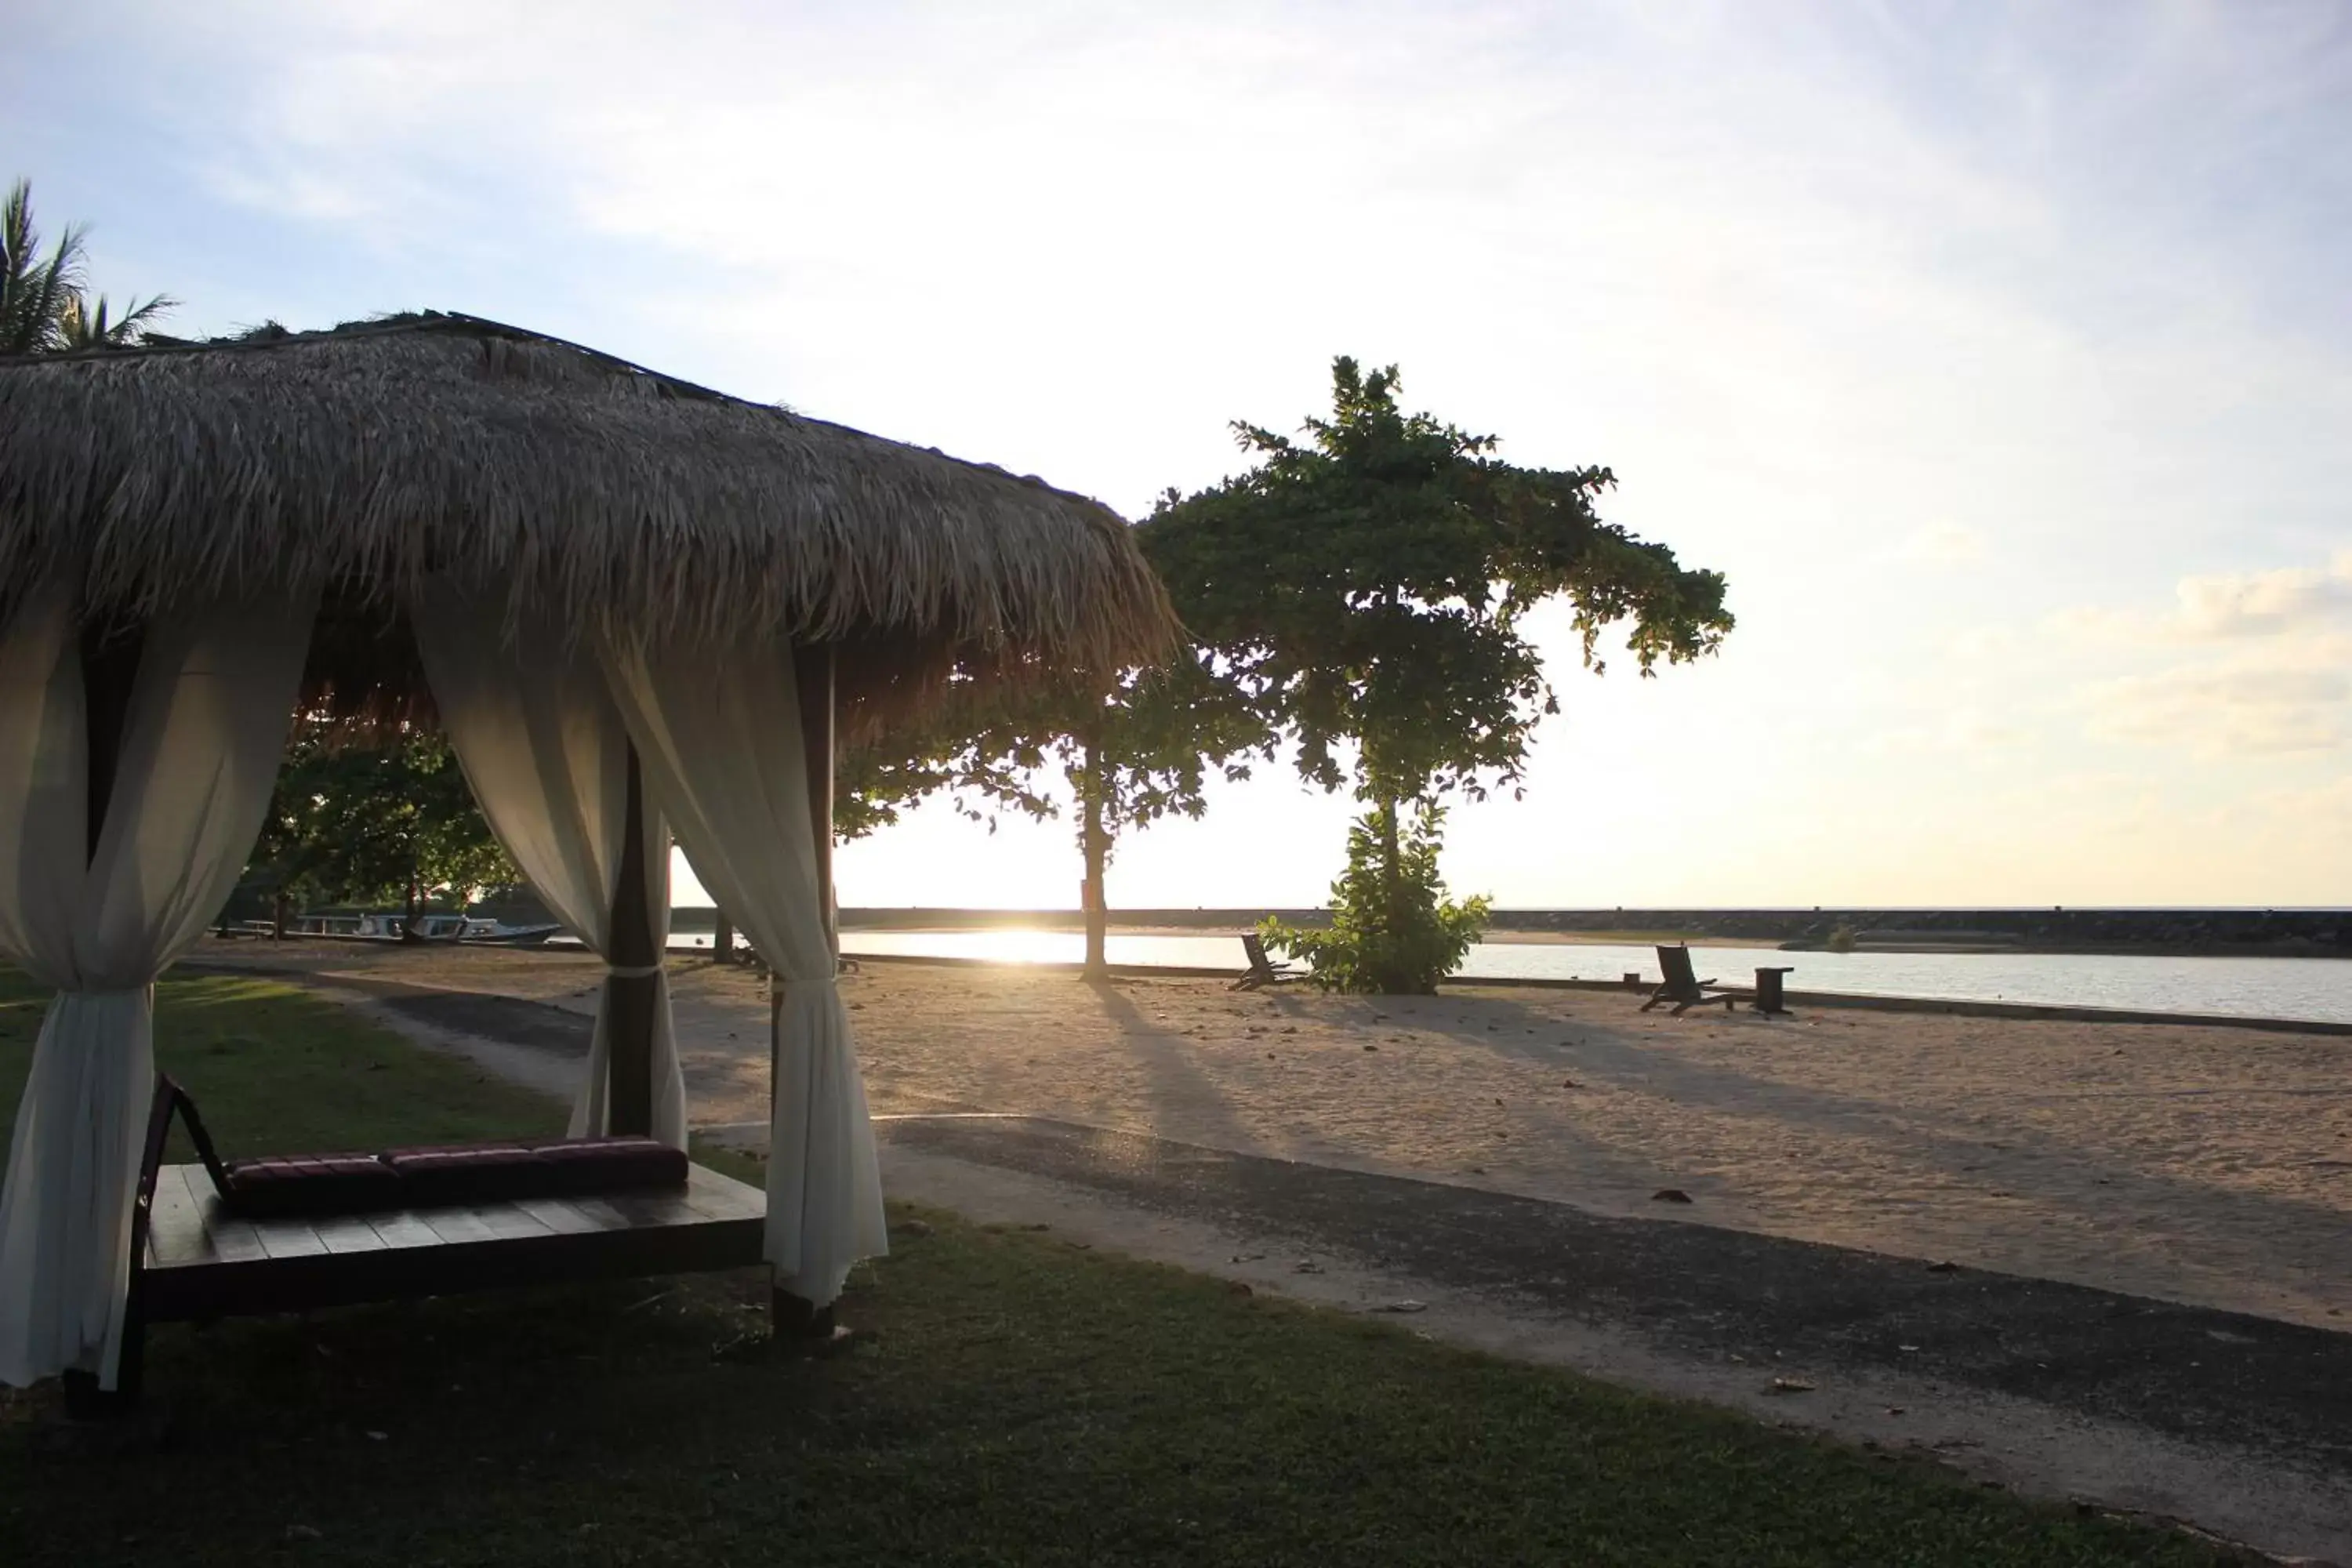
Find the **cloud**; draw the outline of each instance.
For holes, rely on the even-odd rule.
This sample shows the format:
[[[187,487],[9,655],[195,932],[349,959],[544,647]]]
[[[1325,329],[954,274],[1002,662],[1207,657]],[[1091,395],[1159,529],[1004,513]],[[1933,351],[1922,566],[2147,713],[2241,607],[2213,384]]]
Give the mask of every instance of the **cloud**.
[[[2337,668],[2315,668],[2289,658],[2208,668],[2189,667],[2095,683],[2077,693],[2088,731],[2101,739],[2180,748],[2208,758],[2335,750],[2352,739],[2352,681]]]
[[[1971,563],[1984,559],[1988,544],[1984,532],[1975,528],[1949,522],[1923,528],[1914,532],[1905,542],[1900,552],[1904,560],[1936,565],[1953,565]]]
[[[2254,573],[2184,577],[2178,585],[2178,628],[2192,637],[2236,638],[2291,633],[2316,626],[2352,626],[2352,550],[2338,552],[2327,566],[2291,568]]]
[[[1722,801],[1725,839],[1850,845],[1848,761],[1860,753],[1906,815],[1995,847],[1969,887],[2036,886],[2037,863],[2090,866],[2053,782],[2092,764],[2161,777],[2198,802],[2275,784],[2282,756],[2312,773],[2352,742],[2352,555],[2329,562],[2352,488],[2352,320],[2344,308],[2340,146],[2352,145],[2352,33],[2197,4],[2103,13],[2067,7],[1411,5],[952,5],[569,7],[559,27],[520,0],[241,0],[194,8],[140,0],[130,24],[58,28],[56,50],[90,83],[55,116],[58,145],[135,147],[186,190],[148,203],[92,174],[132,221],[74,202],[117,236],[145,223],[192,331],[272,315],[308,325],[410,302],[467,307],[605,346],[699,381],[1044,475],[1138,511],[1165,485],[1208,483],[1235,465],[1226,418],[1285,425],[1318,403],[1332,353],[1402,363],[1412,402],[1504,437],[1517,461],[1610,463],[1625,480],[1607,515],[1729,574],[1742,626],[1719,661],[1652,683],[1587,683],[1548,755],[1612,761],[1675,726],[1726,722],[1786,749],[1785,784],[1689,773]],[[909,897],[987,900],[996,871],[906,840]],[[2312,874],[2290,849],[2273,864],[2162,890],[2195,898]],[[1810,887],[1823,863],[1814,848],[1745,874],[1754,897]],[[1268,839],[1265,874],[1313,899],[1328,868]],[[2219,518],[2231,525],[2248,571],[2200,574]],[[2195,831],[2176,803],[2148,807],[2147,843]],[[1491,868],[1460,867],[1466,886],[1502,879],[1522,855],[1496,837]],[[2102,863],[2136,877],[2145,846],[2103,834]],[[20,94],[0,122],[48,131]],[[1563,630],[1545,643],[1564,678],[1574,647]],[[1606,773],[1616,798],[1660,786]],[[28,81],[73,79],[43,57]]]
[[[2287,567],[2252,572],[2191,574],[2176,581],[2172,605],[2164,608],[2093,604],[2064,606],[2042,616],[2038,626],[2046,638],[2079,645],[2147,648],[2230,642],[2278,642],[2352,630],[2352,550],[2340,551],[2325,565]],[[1982,639],[1996,628],[1981,628],[1971,635]]]
[[[1941,713],[1926,723],[1877,730],[1864,745],[1866,752],[1895,755],[1908,753],[1965,758],[2011,750],[2028,742],[2032,731],[2010,715],[1994,716],[1973,705],[1959,705]]]
[[[2040,641],[2083,647],[2134,647],[2167,640],[2168,616],[2143,609],[2086,605],[2062,607],[2044,616],[2039,623]]]
[[[2182,576],[2175,582],[2169,602],[2074,605],[2048,612],[2029,622],[1998,622],[1966,629],[1945,641],[1948,664],[1933,689],[1955,713],[1987,710],[2053,721],[2097,742],[2179,752],[2209,762],[2332,752],[2352,744],[2352,549],[2318,564]],[[1932,733],[1961,733],[1957,718]]]
[[[2343,551],[2324,565],[2187,576],[2178,583],[2172,613],[2140,622],[2152,644],[2179,650],[2168,668],[2092,684],[2079,694],[2091,732],[2105,739],[2182,748],[2203,757],[2327,752],[2352,740],[2352,551]]]

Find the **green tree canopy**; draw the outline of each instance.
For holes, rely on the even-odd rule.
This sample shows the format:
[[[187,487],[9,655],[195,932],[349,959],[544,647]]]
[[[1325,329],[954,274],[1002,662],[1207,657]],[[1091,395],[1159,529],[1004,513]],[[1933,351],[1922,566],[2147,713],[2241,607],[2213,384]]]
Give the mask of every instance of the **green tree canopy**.
[[[1192,632],[1271,724],[1296,737],[1300,773],[1329,790],[1349,783],[1371,809],[1358,826],[1367,837],[1334,892],[1341,926],[1389,953],[1358,952],[1342,967],[1328,943],[1307,957],[1352,988],[1426,989],[1437,976],[1400,954],[1437,950],[1411,933],[1433,929],[1438,798],[1518,782],[1535,726],[1558,706],[1538,651],[1521,633],[1527,613],[1557,595],[1570,600],[1585,664],[1599,671],[1601,633],[1618,628],[1643,674],[1714,651],[1732,626],[1720,574],[1681,566],[1671,550],[1601,520],[1594,503],[1615,481],[1608,468],[1531,469],[1503,462],[1496,439],[1398,408],[1394,366],[1366,374],[1345,357],[1334,361],[1332,415],[1307,420],[1304,442],[1245,423],[1234,426],[1241,447],[1260,460],[1246,472],[1188,497],[1171,491],[1144,526],[1145,547]],[[1400,806],[1416,807],[1417,826],[1402,829]],[[1370,889],[1379,891],[1377,908],[1356,908]]]
[[[1051,699],[1039,722],[1077,801],[1087,943],[1084,970],[1091,977],[1107,973],[1108,866],[1118,836],[1174,814],[1197,818],[1205,811],[1204,787],[1213,773],[1231,781],[1248,777],[1253,755],[1272,755],[1276,737],[1263,712],[1210,650],[1189,647],[1160,667],[1128,671],[1108,693],[1081,689]]]
[[[959,689],[928,716],[843,750],[836,776],[835,832],[851,839],[895,822],[919,799],[944,792],[960,813],[993,829],[997,813],[1010,811],[1040,819],[1060,816],[1055,773],[1077,807],[1083,905],[1088,915],[1087,965],[1094,973],[1103,968],[1106,868],[1118,836],[1171,815],[1201,816],[1209,776],[1246,777],[1250,752],[1271,752],[1274,739],[1254,702],[1195,649],[1154,668],[1127,670],[1106,690],[1099,681],[1071,678],[1010,696],[976,685]]]
[[[1041,819],[1056,814],[1053,802],[1039,791],[1038,775],[1049,762],[1034,722],[982,683],[961,680],[951,685],[940,702],[919,716],[842,745],[835,759],[834,826],[837,837],[851,841],[893,824],[922,800],[943,792],[960,815],[994,829],[996,816],[1005,810]]]
[[[521,877],[488,829],[447,741],[429,729],[409,724],[364,742],[346,741],[322,720],[306,716],[297,721],[248,871],[248,882],[268,887],[288,905],[308,901],[402,902],[413,915],[422,899],[445,895],[461,902],[483,889],[516,885]]]
[[[1353,743],[1357,793],[1368,801],[1412,801],[1518,779],[1535,724],[1558,708],[1538,652],[1519,632],[1526,612],[1558,595],[1570,599],[1587,666],[1602,668],[1597,645],[1603,629],[1620,626],[1643,673],[1712,651],[1732,626],[1720,574],[1680,566],[1671,550],[1600,520],[1593,503],[1615,480],[1608,468],[1531,469],[1501,461],[1496,439],[1399,409],[1394,366],[1367,375],[1346,357],[1334,362],[1332,416],[1308,419],[1303,444],[1250,424],[1234,426],[1241,447],[1263,459],[1249,471],[1186,498],[1170,491],[1144,528],[1144,545],[1196,637],[1226,662],[1269,716],[1297,735],[1300,772],[1328,789],[1348,782],[1337,748]]]

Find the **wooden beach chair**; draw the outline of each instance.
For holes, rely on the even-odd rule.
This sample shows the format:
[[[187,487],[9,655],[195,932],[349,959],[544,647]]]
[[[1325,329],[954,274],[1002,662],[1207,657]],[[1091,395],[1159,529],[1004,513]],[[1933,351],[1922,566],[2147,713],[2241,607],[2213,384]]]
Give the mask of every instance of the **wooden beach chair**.
[[[1270,960],[1260,936],[1252,931],[1241,937],[1249,966],[1247,972],[1229,988],[1235,990],[1254,990],[1295,977],[1288,963]]]
[[[1736,998],[1727,994],[1708,992],[1706,988],[1716,984],[1714,979],[1697,980],[1687,945],[1660,945],[1655,947],[1664,982],[1654,990],[1640,1010],[1647,1013],[1663,1002],[1672,1001],[1671,1016],[1679,1016],[1692,1006],[1722,1001],[1727,1012],[1733,1009]]]

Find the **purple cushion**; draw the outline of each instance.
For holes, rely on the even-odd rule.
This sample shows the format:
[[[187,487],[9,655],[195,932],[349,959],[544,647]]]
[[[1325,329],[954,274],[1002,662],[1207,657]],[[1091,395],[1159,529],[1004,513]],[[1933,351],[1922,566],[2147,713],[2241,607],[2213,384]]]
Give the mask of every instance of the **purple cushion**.
[[[529,1143],[447,1147],[391,1152],[383,1157],[408,1189],[411,1201],[421,1205],[476,1203],[536,1197],[574,1196],[686,1185],[687,1162],[683,1153],[646,1137],[539,1141]]]
[[[550,1193],[560,1195],[584,1195],[604,1193],[682,1187],[688,1183],[688,1160],[683,1152],[647,1137],[627,1136],[612,1138],[568,1140],[536,1144],[531,1152],[551,1182]]]
[[[684,1153],[647,1137],[625,1136],[394,1149],[379,1156],[347,1154],[271,1156],[233,1163],[226,1168],[229,1184],[224,1197],[233,1211],[254,1217],[317,1216],[379,1210],[684,1188],[689,1166]]]
[[[542,1194],[532,1190],[533,1155],[520,1144],[488,1144],[471,1146],[447,1146],[389,1152],[381,1158],[396,1173],[413,1205],[424,1206],[501,1201]]]
[[[257,1217],[319,1215],[399,1208],[408,1202],[401,1177],[374,1156],[350,1154],[318,1155],[267,1157],[232,1163],[225,1168],[229,1189],[222,1195],[233,1212]]]

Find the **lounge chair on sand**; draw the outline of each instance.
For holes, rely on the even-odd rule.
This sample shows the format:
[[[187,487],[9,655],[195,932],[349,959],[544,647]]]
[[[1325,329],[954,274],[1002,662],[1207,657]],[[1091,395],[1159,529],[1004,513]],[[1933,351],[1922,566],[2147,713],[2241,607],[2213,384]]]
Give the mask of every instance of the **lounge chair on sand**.
[[[1255,932],[1241,936],[1249,965],[1248,971],[1229,988],[1235,990],[1253,990],[1295,977],[1291,973],[1289,964],[1270,960],[1260,937]]]
[[[1727,1012],[1733,1009],[1736,998],[1727,994],[1707,992],[1705,988],[1717,983],[1712,979],[1702,981],[1696,978],[1690,952],[1686,945],[1660,945],[1655,947],[1664,982],[1652,992],[1640,1011],[1647,1012],[1664,1001],[1673,1001],[1672,1016],[1678,1016],[1690,1007],[1722,1001]]]

